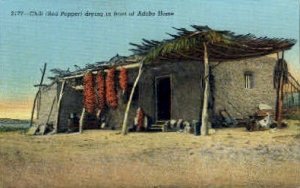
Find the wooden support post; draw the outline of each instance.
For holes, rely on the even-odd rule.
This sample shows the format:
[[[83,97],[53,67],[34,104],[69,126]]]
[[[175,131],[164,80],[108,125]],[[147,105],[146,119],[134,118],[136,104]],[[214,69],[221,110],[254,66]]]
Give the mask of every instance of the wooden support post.
[[[280,81],[278,85],[277,92],[277,103],[276,108],[277,106],[276,111],[276,121],[277,121],[279,125],[281,125],[282,117],[283,100],[283,78],[281,75]]]
[[[56,120],[54,128],[54,132],[56,133],[58,132],[59,120],[60,112],[61,102],[64,92],[63,94],[64,89],[66,80],[65,82],[65,79],[62,83],[59,96],[57,103],[57,109]]]
[[[40,90],[38,90],[35,96],[32,109],[31,114],[30,127],[32,126],[33,122],[34,114],[37,100]]]
[[[39,115],[41,103],[42,98],[41,100],[41,92],[39,92],[37,102],[37,106],[36,104],[37,108],[36,115],[36,119],[39,119]]]
[[[84,107],[83,109],[80,117],[79,126],[79,133],[82,133],[83,129],[83,125],[85,117],[85,111],[86,111]]]
[[[47,125],[49,123],[50,117],[52,113],[55,102],[57,98],[57,96],[55,96],[52,103],[49,114],[48,115],[46,123]]]
[[[101,117],[101,110],[98,109],[96,115],[97,120],[99,121]]]
[[[208,56],[207,47],[206,43],[203,43],[204,49],[204,66],[205,70],[204,71],[205,87],[204,92],[203,107],[201,121],[202,124],[201,129],[201,135],[205,135],[204,136],[208,135],[208,125],[209,121],[208,110],[209,90],[209,67]]]
[[[41,85],[43,84],[44,76],[46,71],[47,65],[47,63],[45,63],[44,66],[42,73],[41,79],[40,81],[39,88],[34,99],[33,105],[31,113],[30,127],[32,126],[33,122],[34,114],[37,100],[39,95],[40,95],[41,89]]]
[[[138,83],[140,78],[143,71],[142,66],[143,68],[143,59],[140,64],[139,71],[133,86],[131,91],[130,95],[126,108],[123,121],[122,128],[122,134],[125,135],[127,134],[128,130],[128,116],[132,100],[135,90],[136,87]]]
[[[277,90],[276,107],[276,115],[275,120],[277,121],[279,128],[281,125],[282,117],[283,101],[283,84],[284,86],[283,79],[283,74],[281,71],[280,76],[280,80],[278,84]],[[282,53],[282,61],[284,58],[284,50]]]

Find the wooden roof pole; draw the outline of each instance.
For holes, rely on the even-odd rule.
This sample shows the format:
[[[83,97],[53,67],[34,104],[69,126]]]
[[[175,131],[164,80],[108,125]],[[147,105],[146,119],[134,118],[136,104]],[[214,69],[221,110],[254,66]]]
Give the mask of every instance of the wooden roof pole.
[[[205,135],[204,136],[208,135],[208,126],[209,122],[208,109],[208,102],[210,93],[209,92],[209,87],[210,89],[209,82],[209,65],[208,58],[207,45],[204,41],[203,45],[204,47],[204,78],[205,84],[204,95],[202,111],[201,124],[201,135]]]
[[[137,76],[131,91],[130,95],[126,108],[123,121],[122,128],[122,135],[126,135],[128,131],[128,116],[129,112],[133,97],[135,90],[141,76],[143,71],[143,66],[144,62],[143,59],[140,63],[138,75]]]
[[[130,69],[134,69],[139,67],[139,63],[135,63],[133,64],[121,65],[116,67],[116,68],[114,69],[119,70],[122,68],[126,68],[127,70]],[[61,78],[61,80],[65,80],[77,78],[83,77],[85,73],[80,73],[80,74],[69,76],[68,76]],[[99,70],[103,70],[101,69],[97,70],[92,71],[92,74],[97,74]],[[107,72],[108,72],[108,68],[107,68],[102,71]],[[88,71],[87,69],[85,72]]]

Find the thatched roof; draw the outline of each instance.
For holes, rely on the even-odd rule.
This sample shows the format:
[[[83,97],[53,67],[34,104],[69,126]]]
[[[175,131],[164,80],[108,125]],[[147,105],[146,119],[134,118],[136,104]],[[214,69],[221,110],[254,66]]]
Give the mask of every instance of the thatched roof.
[[[180,60],[192,60],[203,61],[203,41],[207,44],[209,60],[212,61],[218,61],[235,60],[253,57],[257,57],[278,52],[281,51],[290,49],[297,41],[293,39],[274,38],[260,37],[258,38],[251,34],[242,35],[238,35],[230,31],[214,30],[206,26],[202,26],[192,25],[193,30],[188,30],[184,28],[174,28],[177,32],[177,34],[168,34],[172,38],[160,41],[143,39],[141,44],[129,43],[136,48],[130,50],[133,51],[133,55],[127,56],[119,56],[118,54],[107,61],[103,61],[92,64],[87,64],[83,67],[74,65],[75,71],[56,69],[51,70],[54,76],[48,78],[52,80],[56,80],[67,77],[72,77],[77,75],[81,76],[87,71],[92,71],[103,70],[112,67],[120,66],[137,63],[143,59],[147,63],[157,60],[177,61]]]
[[[274,53],[281,51],[290,49],[297,41],[293,39],[291,39],[260,37],[259,38],[251,34],[242,35],[238,35],[230,31],[214,30],[206,26],[191,25],[194,30],[188,30],[184,28],[173,28],[177,30],[177,34],[167,34],[172,37],[170,39],[159,41],[143,39],[141,44],[130,43],[136,48],[130,50],[134,52],[134,54],[144,56],[147,63],[157,59],[166,60],[178,60],[182,59],[189,60],[196,60],[203,61],[203,42],[207,44],[209,59],[211,61],[219,61],[234,60],[261,56]]]

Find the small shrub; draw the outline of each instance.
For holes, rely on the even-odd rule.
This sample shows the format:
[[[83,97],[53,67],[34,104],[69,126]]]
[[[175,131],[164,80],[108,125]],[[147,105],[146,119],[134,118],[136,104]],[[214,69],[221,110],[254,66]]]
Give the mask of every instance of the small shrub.
[[[28,127],[16,126],[0,126],[0,132],[12,132],[17,131],[23,133],[24,133],[29,129]]]

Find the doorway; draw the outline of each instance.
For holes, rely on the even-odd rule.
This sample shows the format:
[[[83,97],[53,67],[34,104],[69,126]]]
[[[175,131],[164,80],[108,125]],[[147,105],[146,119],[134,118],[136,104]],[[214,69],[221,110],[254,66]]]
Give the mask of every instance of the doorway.
[[[163,76],[161,77],[157,77],[155,80],[156,86],[155,84],[156,92],[156,119],[157,121],[161,121],[170,120],[171,116],[171,77],[169,76]]]

